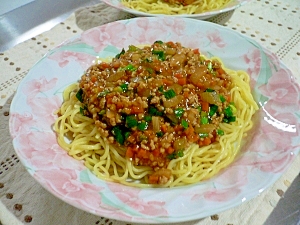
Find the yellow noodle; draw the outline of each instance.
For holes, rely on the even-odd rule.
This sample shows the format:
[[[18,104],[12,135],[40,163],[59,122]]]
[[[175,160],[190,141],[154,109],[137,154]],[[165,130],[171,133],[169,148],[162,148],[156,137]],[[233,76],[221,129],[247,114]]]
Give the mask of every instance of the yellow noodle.
[[[153,14],[164,14],[168,15],[185,14],[197,14],[220,9],[230,2],[232,0],[197,0],[191,4],[184,6],[180,4],[172,4],[168,3],[163,0],[121,0],[121,3],[127,7],[141,12]]]
[[[92,118],[80,115],[81,104],[75,96],[78,86],[72,85],[65,89],[63,96],[65,101],[57,113],[59,115],[54,125],[59,145],[68,152],[68,154],[76,159],[84,161],[87,168],[93,171],[96,176],[104,180],[118,182],[129,186],[146,187],[153,187],[157,186],[147,184],[148,179],[148,175],[153,173],[152,167],[143,166],[135,166],[130,160],[125,157],[125,149],[114,146],[110,146],[106,140],[101,138]],[[172,175],[168,182],[160,187],[171,187],[192,184],[211,178],[215,175],[222,169],[228,166],[234,160],[240,149],[242,140],[248,130],[252,128],[253,124],[251,119],[258,107],[251,94],[249,83],[250,79],[247,73],[243,71],[234,71],[226,68],[222,65],[226,72],[231,76],[233,85],[231,92],[231,99],[237,108],[236,121],[231,123],[221,123],[220,128],[226,133],[220,138],[218,143],[214,143],[203,147],[193,144],[184,152],[184,156],[171,160],[167,168],[172,171]],[[212,58],[221,62],[219,58]]]

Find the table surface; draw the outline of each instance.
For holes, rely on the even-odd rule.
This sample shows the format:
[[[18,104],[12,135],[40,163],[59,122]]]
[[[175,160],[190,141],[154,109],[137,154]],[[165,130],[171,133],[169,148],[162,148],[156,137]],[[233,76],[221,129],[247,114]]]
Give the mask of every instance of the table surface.
[[[19,83],[26,75],[32,66],[47,52],[65,40],[92,27],[121,19],[131,18],[133,16],[100,3],[96,5],[83,8],[74,12],[64,21],[47,31],[15,46],[0,54],[0,141],[1,145],[0,166],[0,224],[91,224],[103,224],[124,225],[128,223],[96,216],[75,208],[58,199],[48,192],[31,177],[20,162],[13,148],[8,125],[10,103]],[[207,20],[220,24],[250,37],[277,55],[282,62],[291,70],[298,82],[300,81],[300,1],[290,0],[271,0],[267,1],[259,0],[253,0],[232,12],[224,13]],[[263,224],[298,173],[300,168],[300,159],[299,154],[288,170],[270,187],[255,198],[229,210],[196,221],[181,223],[185,225],[230,224],[235,225],[250,224]]]

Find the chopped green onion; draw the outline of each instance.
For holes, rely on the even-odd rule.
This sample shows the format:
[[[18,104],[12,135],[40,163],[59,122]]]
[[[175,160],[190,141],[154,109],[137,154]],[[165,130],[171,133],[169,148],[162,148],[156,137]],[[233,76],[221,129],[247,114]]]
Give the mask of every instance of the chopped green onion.
[[[83,102],[83,90],[81,89],[80,88],[76,94],[76,98],[81,102]]]
[[[119,59],[121,55],[123,55],[125,52],[124,47],[121,52],[114,57],[118,59]]]
[[[163,86],[162,84],[159,88],[158,86],[158,90],[161,92],[163,92]]]
[[[156,44],[154,43],[163,44],[163,42],[164,41],[158,40],[153,43]]]
[[[209,136],[208,133],[199,133],[199,137],[202,138],[208,137]]]
[[[227,117],[223,118],[223,122],[226,123],[235,122],[236,121],[236,117],[234,116],[230,116],[232,117]]]
[[[231,105],[229,105],[233,113],[234,114],[235,114],[237,110],[233,102],[231,103],[229,104]]]
[[[129,46],[128,50],[131,51],[136,51],[138,48],[137,47],[133,45],[129,45]]]
[[[165,98],[166,96],[166,99],[170,99],[176,96],[176,94],[174,90],[172,89],[170,89],[165,92],[164,93]]]
[[[157,137],[161,137],[165,134],[161,131],[157,132],[156,131],[156,135]]]
[[[98,114],[99,115],[104,115],[106,112],[106,110],[105,109],[101,110]]]
[[[171,160],[176,158],[176,153],[174,151],[173,153],[168,155],[167,158]]]
[[[215,90],[210,88],[208,88],[204,91],[207,92],[215,92]]]
[[[229,117],[233,116],[233,112],[231,107],[229,106],[224,109],[224,113],[225,117]]]
[[[178,108],[174,110],[175,115],[178,119],[179,118],[183,115],[184,111],[184,109],[182,108]]]
[[[97,97],[100,98],[98,97],[103,97],[109,93],[111,91],[106,90],[101,92],[100,92]]]
[[[209,124],[209,120],[207,116],[203,116],[202,118],[201,116],[201,121],[200,122],[202,125],[207,124]]]
[[[138,125],[138,122],[135,117],[136,116],[130,115],[126,117],[126,124],[128,128],[132,128]]]
[[[221,102],[224,103],[226,100],[224,96],[222,95],[219,96]]]
[[[206,59],[202,56],[200,56],[200,61],[202,65]]]
[[[202,109],[201,105],[200,107],[199,105],[197,108],[199,112],[200,114],[202,110]]]
[[[181,126],[182,125],[184,129],[187,129],[189,125],[187,121],[186,120],[182,120],[181,122]]]
[[[209,116],[211,117],[217,112],[218,108],[218,106],[213,104],[211,104],[209,110]]]
[[[136,69],[132,64],[128,64],[127,66],[123,68],[124,70],[131,71],[135,71]]]
[[[217,129],[217,134],[220,136],[224,135],[224,131],[220,129]]]
[[[85,109],[81,107],[80,108],[80,114],[84,116],[84,113]]]
[[[212,66],[212,62],[210,60],[207,66],[207,69],[210,71],[212,71],[213,67]]]
[[[232,116],[228,118],[228,122],[230,123],[231,122],[235,122],[236,121],[236,117],[234,116]]]
[[[122,145],[123,145],[125,141],[125,137],[128,136],[126,137],[130,136],[126,133],[128,132],[124,132],[123,134],[122,128],[119,126],[114,126],[112,129],[112,133],[114,136],[117,142],[121,144]]]
[[[150,115],[146,115],[144,118],[144,120],[147,122],[149,122],[153,119],[152,118]]]
[[[120,85],[121,88],[123,92],[126,92],[128,89],[128,84],[124,83]]]
[[[148,112],[150,115],[155,116],[158,110],[154,107],[149,107]]]
[[[184,155],[184,154],[183,150],[179,150],[177,153],[178,158],[179,157],[183,157]]]
[[[155,107],[151,106],[150,106],[148,110],[148,113],[152,116],[161,116],[164,114],[162,112],[158,111]]]
[[[138,123],[137,128],[142,131],[146,130],[148,126],[148,123],[144,121],[142,121]]]
[[[157,55],[159,60],[164,61],[166,57],[164,51],[156,50],[152,50],[152,54]]]
[[[124,134],[124,138],[125,140],[130,136],[131,132],[130,131],[126,131]]]
[[[141,134],[138,139],[139,139],[140,142],[144,140],[148,140],[148,137],[146,135],[142,134]]]
[[[183,150],[178,150],[180,151],[174,152],[173,153],[168,155],[168,157],[167,155],[168,159],[173,160],[171,159],[175,159],[179,157],[183,157],[184,155],[184,154]]]
[[[152,68],[146,68],[146,72],[147,70],[150,74],[154,74],[152,73],[154,72]],[[152,62],[152,61],[151,60],[151,62]]]

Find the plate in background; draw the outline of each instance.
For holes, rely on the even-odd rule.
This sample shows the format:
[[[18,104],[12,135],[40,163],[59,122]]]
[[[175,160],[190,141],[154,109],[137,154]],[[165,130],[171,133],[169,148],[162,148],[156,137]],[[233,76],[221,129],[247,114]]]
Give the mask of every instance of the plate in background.
[[[188,14],[168,15],[170,16],[179,17],[194,18],[201,19],[201,20],[209,18],[225,12],[231,11],[251,1],[252,0],[232,0],[227,4],[219,9],[213,10],[206,12],[195,14]],[[129,8],[121,3],[121,0],[101,0],[106,4],[118,9],[132,14],[138,16],[165,16],[165,14],[155,14],[143,12]]]

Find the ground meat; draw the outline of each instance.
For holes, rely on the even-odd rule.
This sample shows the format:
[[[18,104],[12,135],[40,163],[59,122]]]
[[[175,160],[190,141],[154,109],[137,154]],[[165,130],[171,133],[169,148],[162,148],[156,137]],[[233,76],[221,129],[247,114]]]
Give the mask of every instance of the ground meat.
[[[133,164],[151,166],[156,171],[167,167],[170,160],[182,156],[185,150],[192,142],[202,146],[217,141],[222,133],[219,128],[220,122],[231,122],[235,120],[234,112],[236,107],[230,101],[231,78],[223,69],[221,63],[216,60],[205,59],[200,53],[198,49],[185,48],[179,43],[157,41],[150,46],[139,48],[131,45],[127,51],[123,50],[109,63],[101,63],[91,66],[82,77],[79,83],[80,91],[76,94],[83,105],[83,114],[95,119],[95,124],[103,137],[108,139],[111,143],[123,146],[126,150],[126,157],[132,158]]]

